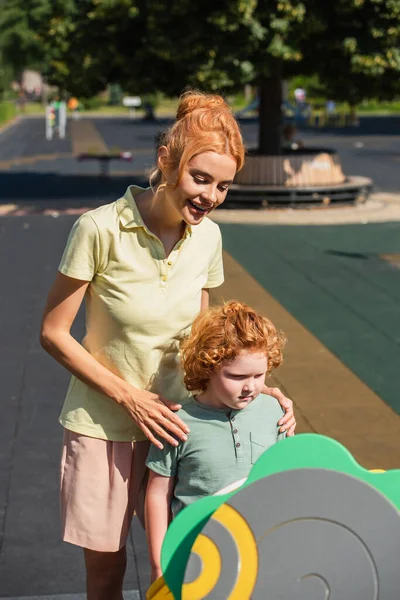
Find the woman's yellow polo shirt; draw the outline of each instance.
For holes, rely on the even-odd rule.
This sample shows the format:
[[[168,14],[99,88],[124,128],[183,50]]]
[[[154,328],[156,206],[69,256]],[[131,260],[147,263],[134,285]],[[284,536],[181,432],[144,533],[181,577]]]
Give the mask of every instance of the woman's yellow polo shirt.
[[[196,227],[187,226],[184,235],[167,258],[161,241],[148,230],[141,217],[134,199],[144,189],[131,186],[120,200],[83,214],[73,226],[59,268],[64,275],[90,282],[85,296],[86,310],[86,334],[82,343],[89,353],[110,370],[139,389],[146,389],[158,393],[171,400],[179,402],[187,398],[179,363],[178,350],[179,340],[188,330],[200,309],[201,289],[220,286],[223,281],[222,248],[220,230],[214,222],[206,218]],[[118,441],[144,440],[145,436],[120,405],[108,397],[94,390],[73,376],[70,383],[60,418],[61,424],[72,431],[93,437]]]

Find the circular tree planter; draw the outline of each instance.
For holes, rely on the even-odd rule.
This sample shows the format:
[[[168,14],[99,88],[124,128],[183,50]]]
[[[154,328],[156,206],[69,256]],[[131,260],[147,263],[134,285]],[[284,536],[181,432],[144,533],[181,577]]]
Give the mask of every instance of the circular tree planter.
[[[369,178],[361,177],[346,177],[343,173],[339,155],[333,150],[325,148],[300,148],[296,150],[286,148],[280,156],[268,156],[258,155],[254,152],[249,153],[244,167],[237,175],[228,195],[228,203],[241,204],[255,204],[264,206],[287,203],[291,205],[309,203],[329,204],[333,202],[350,203],[365,201],[372,187],[372,182]]]

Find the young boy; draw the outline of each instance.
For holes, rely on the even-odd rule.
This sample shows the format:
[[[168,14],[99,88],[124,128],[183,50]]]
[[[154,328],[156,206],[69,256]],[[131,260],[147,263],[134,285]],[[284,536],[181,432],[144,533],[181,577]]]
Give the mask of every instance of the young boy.
[[[182,363],[187,390],[195,392],[178,414],[190,428],[188,439],[177,447],[167,444],[161,449],[151,446],[146,465],[150,470],[145,509],[146,528],[153,581],[162,575],[160,565],[161,546],[170,520],[170,511],[174,518],[179,511],[200,498],[214,494],[223,488],[247,477],[253,465],[264,451],[286,435],[278,433],[278,423],[283,411],[275,398],[260,394],[266,375],[281,364],[285,337],[270,321],[242,303],[231,301],[222,306],[210,308],[196,318],[189,336],[181,345]]]

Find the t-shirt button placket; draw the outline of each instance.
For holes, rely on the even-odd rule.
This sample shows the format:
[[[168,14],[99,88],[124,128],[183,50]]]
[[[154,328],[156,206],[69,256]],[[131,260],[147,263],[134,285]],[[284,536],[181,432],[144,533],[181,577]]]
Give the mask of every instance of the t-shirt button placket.
[[[238,458],[242,458],[243,454],[242,449],[242,445],[240,439],[239,430],[235,427],[232,431],[234,442],[236,454],[237,459]]]

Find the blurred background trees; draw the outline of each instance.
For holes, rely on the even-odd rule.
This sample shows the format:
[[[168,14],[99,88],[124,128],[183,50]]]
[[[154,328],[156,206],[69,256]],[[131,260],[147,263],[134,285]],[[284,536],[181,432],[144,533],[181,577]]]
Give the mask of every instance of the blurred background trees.
[[[179,0],[167,2],[160,0],[1,0],[0,5],[0,61],[18,78],[23,68],[34,67],[42,72],[49,84],[78,97],[89,98],[110,84],[120,84],[126,93],[178,95],[186,86],[195,86],[228,94],[236,92],[248,83],[259,91],[259,152],[266,154],[276,154],[280,152],[282,92],[282,82],[302,74],[317,82],[325,97],[355,105],[366,98],[383,99],[393,98],[400,93],[400,0],[272,0]]]

